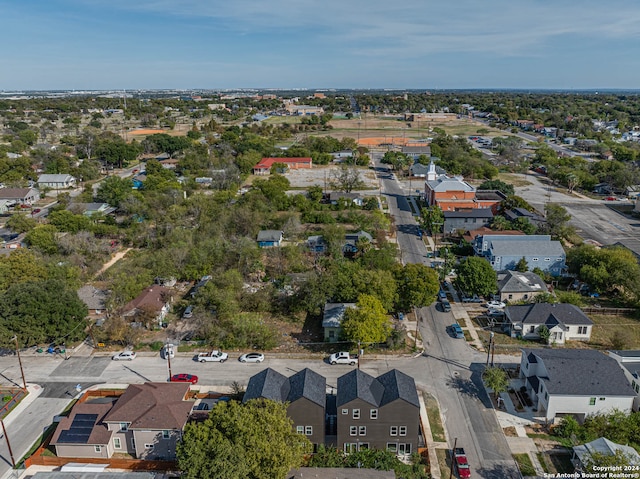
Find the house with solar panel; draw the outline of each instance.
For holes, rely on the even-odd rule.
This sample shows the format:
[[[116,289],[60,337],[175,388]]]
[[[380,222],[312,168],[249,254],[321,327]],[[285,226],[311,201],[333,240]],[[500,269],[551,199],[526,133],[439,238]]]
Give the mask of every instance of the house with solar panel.
[[[121,396],[99,397],[86,396],[73,407],[68,417],[63,418],[58,425],[50,442],[59,457],[88,458],[110,458],[116,453],[127,453],[139,459],[152,460],[175,460],[176,447],[195,401],[189,400],[189,383],[145,383],[130,385]]]
[[[325,438],[326,377],[306,368],[291,376],[287,377],[270,368],[268,368],[251,377],[243,398],[243,403],[255,399],[263,398],[287,404],[287,415],[292,420],[294,429],[297,433],[305,435],[314,446],[324,444]]]
[[[377,449],[390,451],[400,456],[406,456],[417,451],[419,438],[420,406],[415,384],[413,378],[395,369],[375,378],[359,369],[356,369],[338,378],[336,402],[337,414],[337,447],[347,453],[365,449]]]

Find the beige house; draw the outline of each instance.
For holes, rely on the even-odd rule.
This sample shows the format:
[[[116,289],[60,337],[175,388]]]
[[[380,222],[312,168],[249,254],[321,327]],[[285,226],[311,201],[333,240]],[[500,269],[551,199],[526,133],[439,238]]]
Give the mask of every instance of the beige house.
[[[139,459],[154,460],[175,460],[176,447],[194,403],[188,400],[189,383],[145,383],[132,385],[119,397],[93,397],[75,405],[68,417],[61,420],[51,440],[51,445],[55,447],[57,455],[61,457],[88,458],[110,458],[115,453],[128,453]]]
[[[522,272],[506,270],[497,273],[498,289],[501,301],[506,301],[512,303],[520,301],[529,301],[536,296],[547,292],[547,286],[540,276],[531,272]]]

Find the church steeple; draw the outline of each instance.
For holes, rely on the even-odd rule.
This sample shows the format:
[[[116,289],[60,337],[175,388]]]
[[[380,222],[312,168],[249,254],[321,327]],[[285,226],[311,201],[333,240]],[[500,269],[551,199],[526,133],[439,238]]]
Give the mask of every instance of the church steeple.
[[[427,174],[427,181],[435,181],[437,176],[435,165],[433,161],[434,160],[430,160],[429,168]]]

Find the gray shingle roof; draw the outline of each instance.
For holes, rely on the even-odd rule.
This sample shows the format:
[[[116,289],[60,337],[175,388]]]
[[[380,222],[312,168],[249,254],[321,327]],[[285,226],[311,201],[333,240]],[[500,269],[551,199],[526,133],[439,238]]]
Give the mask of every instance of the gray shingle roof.
[[[337,383],[337,406],[339,407],[344,404],[348,403],[358,398],[378,408],[381,404],[384,392],[384,386],[374,377],[358,369],[356,369],[338,378]]]
[[[326,303],[324,309],[322,325],[323,328],[331,327],[335,328],[339,327],[343,319],[346,308],[355,308],[357,304],[353,303]]]
[[[498,290],[502,293],[540,292],[546,292],[547,288],[545,282],[537,274],[530,272],[520,272],[508,270],[498,272]]]
[[[560,257],[564,258],[565,252],[559,241],[534,241],[520,240],[516,241],[502,240],[491,240],[490,250],[494,256],[534,256],[549,257],[553,259]]]
[[[598,351],[593,350],[561,349],[522,349],[525,355],[533,354],[538,357],[538,362],[542,361],[549,377],[539,377],[550,394],[564,395],[603,396],[611,396],[634,397],[635,393],[617,361]]]
[[[397,399],[402,399],[419,408],[420,406],[414,379],[396,369],[394,369],[382,375],[377,378],[380,383],[384,386],[384,392],[381,406],[391,402]]]
[[[540,303],[532,303],[534,304],[507,306],[505,313],[512,323],[530,324],[535,325],[548,323],[553,324],[561,323],[567,325],[591,325],[594,323],[576,306],[571,304],[561,303],[556,304]]]
[[[243,398],[243,403],[253,399],[264,398],[285,403],[290,391],[290,385],[287,377],[270,368],[267,368],[256,374],[250,378],[246,391]]]
[[[445,219],[450,218],[493,218],[493,214],[490,208],[475,208],[475,209],[452,211],[444,211],[443,214]]]
[[[277,242],[282,240],[283,236],[283,232],[275,230],[262,230],[258,232],[257,241],[268,241]]]
[[[307,368],[305,368],[289,378],[290,388],[287,401],[292,402],[303,397],[325,408],[326,398],[326,378],[323,376]]]

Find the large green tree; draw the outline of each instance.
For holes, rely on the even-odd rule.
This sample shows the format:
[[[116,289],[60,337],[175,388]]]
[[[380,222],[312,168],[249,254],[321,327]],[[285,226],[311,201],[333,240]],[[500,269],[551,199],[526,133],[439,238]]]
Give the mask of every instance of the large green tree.
[[[107,203],[112,206],[119,206],[124,199],[131,194],[133,185],[132,181],[129,179],[124,179],[117,176],[110,176],[100,183],[97,192],[97,199]]]
[[[203,423],[188,423],[177,449],[178,465],[186,479],[218,478],[233,479],[282,479],[291,468],[301,466],[304,456],[310,449],[310,444],[307,438],[293,431],[292,423],[286,413],[286,405],[265,399],[250,400],[244,405],[234,401],[219,403]]]
[[[345,312],[343,321],[341,325],[342,333],[344,338],[349,341],[367,344],[380,343],[386,341],[391,332],[391,322],[381,302],[375,297],[368,295],[361,295],[358,299],[357,308],[348,308]]]
[[[84,337],[84,329],[82,325],[87,314],[87,307],[79,298],[77,293],[60,280],[43,280],[19,283],[11,286],[0,297],[0,339],[6,341],[16,333],[25,346],[53,342],[72,341]]]
[[[421,264],[415,264],[411,263],[403,266],[399,266],[394,270],[394,274],[398,288],[398,309],[407,310],[412,307],[420,307],[428,305],[434,302],[439,288],[438,276],[434,269]]]
[[[479,257],[469,257],[460,262],[457,268],[457,275],[455,282],[456,286],[467,293],[487,296],[493,293],[497,290],[497,276],[491,265],[486,259]]]

